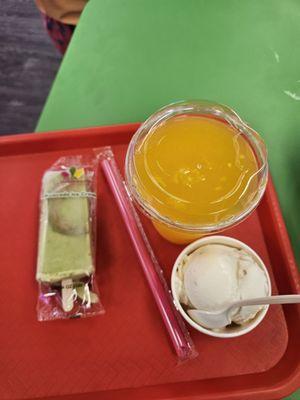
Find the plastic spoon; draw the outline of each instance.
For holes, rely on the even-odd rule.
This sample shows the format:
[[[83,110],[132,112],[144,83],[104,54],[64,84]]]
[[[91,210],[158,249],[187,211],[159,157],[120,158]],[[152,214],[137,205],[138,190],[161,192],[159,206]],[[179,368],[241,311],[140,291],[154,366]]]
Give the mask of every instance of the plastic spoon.
[[[300,295],[279,295],[277,296],[270,296],[258,298],[248,299],[234,302],[228,305],[221,310],[211,311],[207,311],[195,309],[191,309],[187,311],[190,317],[196,322],[203,326],[211,329],[215,329],[224,327],[231,324],[232,320],[231,319],[233,309],[239,308],[243,306],[259,305],[274,304],[285,304],[300,303]]]

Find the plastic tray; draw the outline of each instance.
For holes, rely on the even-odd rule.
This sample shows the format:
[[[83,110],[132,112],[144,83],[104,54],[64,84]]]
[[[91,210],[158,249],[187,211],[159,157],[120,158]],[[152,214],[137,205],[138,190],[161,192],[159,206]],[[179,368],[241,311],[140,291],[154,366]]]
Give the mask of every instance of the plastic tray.
[[[126,231],[103,176],[99,174],[99,205],[97,263],[97,277],[107,314],[96,318],[38,323],[36,316],[37,285],[35,281],[38,223],[38,199],[42,174],[62,154],[83,154],[103,145],[112,145],[119,165],[122,170],[127,144],[138,124],[5,137],[0,138],[0,219],[1,223],[0,260],[0,395],[1,399],[66,398],[73,399],[130,400],[163,399],[240,399],[279,399],[300,387],[300,310],[298,305],[273,306],[260,326],[252,332],[239,338],[223,340],[206,336],[191,329],[191,334],[199,352],[198,359],[178,365],[166,332],[147,285]],[[257,251],[268,267],[272,281],[274,293],[300,293],[299,276],[274,189],[270,182],[261,204],[249,219],[225,234],[241,239]],[[165,242],[156,232],[147,220],[143,218],[146,231],[168,279],[175,259],[182,247]]]

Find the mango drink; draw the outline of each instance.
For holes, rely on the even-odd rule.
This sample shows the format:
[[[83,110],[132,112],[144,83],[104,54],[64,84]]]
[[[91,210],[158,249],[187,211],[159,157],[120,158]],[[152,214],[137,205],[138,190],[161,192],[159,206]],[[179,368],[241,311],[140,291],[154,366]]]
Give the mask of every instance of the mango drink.
[[[218,119],[203,115],[176,115],[153,126],[144,138],[136,145],[133,157],[136,190],[145,203],[158,214],[164,217],[165,222],[152,217],[155,228],[167,239],[176,243],[184,243],[192,241],[202,235],[201,228],[216,227],[242,213],[251,203],[257,194],[259,183],[257,175],[259,168],[256,156],[248,140],[235,128],[229,124]],[[168,220],[175,224],[168,224]]]

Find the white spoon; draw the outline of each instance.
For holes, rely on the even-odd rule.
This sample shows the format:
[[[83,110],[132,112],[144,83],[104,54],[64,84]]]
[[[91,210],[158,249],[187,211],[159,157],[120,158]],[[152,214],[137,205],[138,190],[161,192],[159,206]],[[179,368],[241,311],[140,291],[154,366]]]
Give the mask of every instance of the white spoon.
[[[233,309],[242,307],[243,306],[257,305],[276,304],[283,304],[300,303],[300,295],[280,295],[276,296],[272,296],[257,298],[243,300],[234,302],[228,305],[221,310],[213,311],[205,311],[194,309],[187,310],[187,312],[194,321],[207,328],[214,329],[221,328],[231,324],[231,313]]]

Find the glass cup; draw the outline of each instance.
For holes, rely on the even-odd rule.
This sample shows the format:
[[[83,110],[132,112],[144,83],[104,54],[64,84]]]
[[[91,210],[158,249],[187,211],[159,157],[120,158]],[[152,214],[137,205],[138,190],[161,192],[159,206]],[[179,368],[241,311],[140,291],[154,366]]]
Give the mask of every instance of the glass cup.
[[[150,218],[157,231],[166,239],[174,243],[181,244],[189,243],[204,235],[213,234],[222,231],[243,221],[258,205],[266,188],[268,172],[267,153],[265,145],[259,134],[251,128],[229,107],[208,101],[185,101],[168,105],[155,113],[145,121],[131,139],[127,152],[125,164],[125,172],[126,182],[131,196],[142,212]],[[181,117],[186,118],[195,116],[209,118],[227,124],[234,133],[246,140],[250,147],[256,161],[257,167],[251,179],[255,186],[248,201],[242,197],[232,210],[226,217],[214,222],[199,222],[197,217],[194,221],[184,221],[174,212],[171,217],[159,207],[151,193],[147,192],[147,188],[138,170],[135,157],[141,146],[156,129],[170,119]],[[201,148],[198,153],[201,154]],[[173,158],[176,159],[176,153]]]

